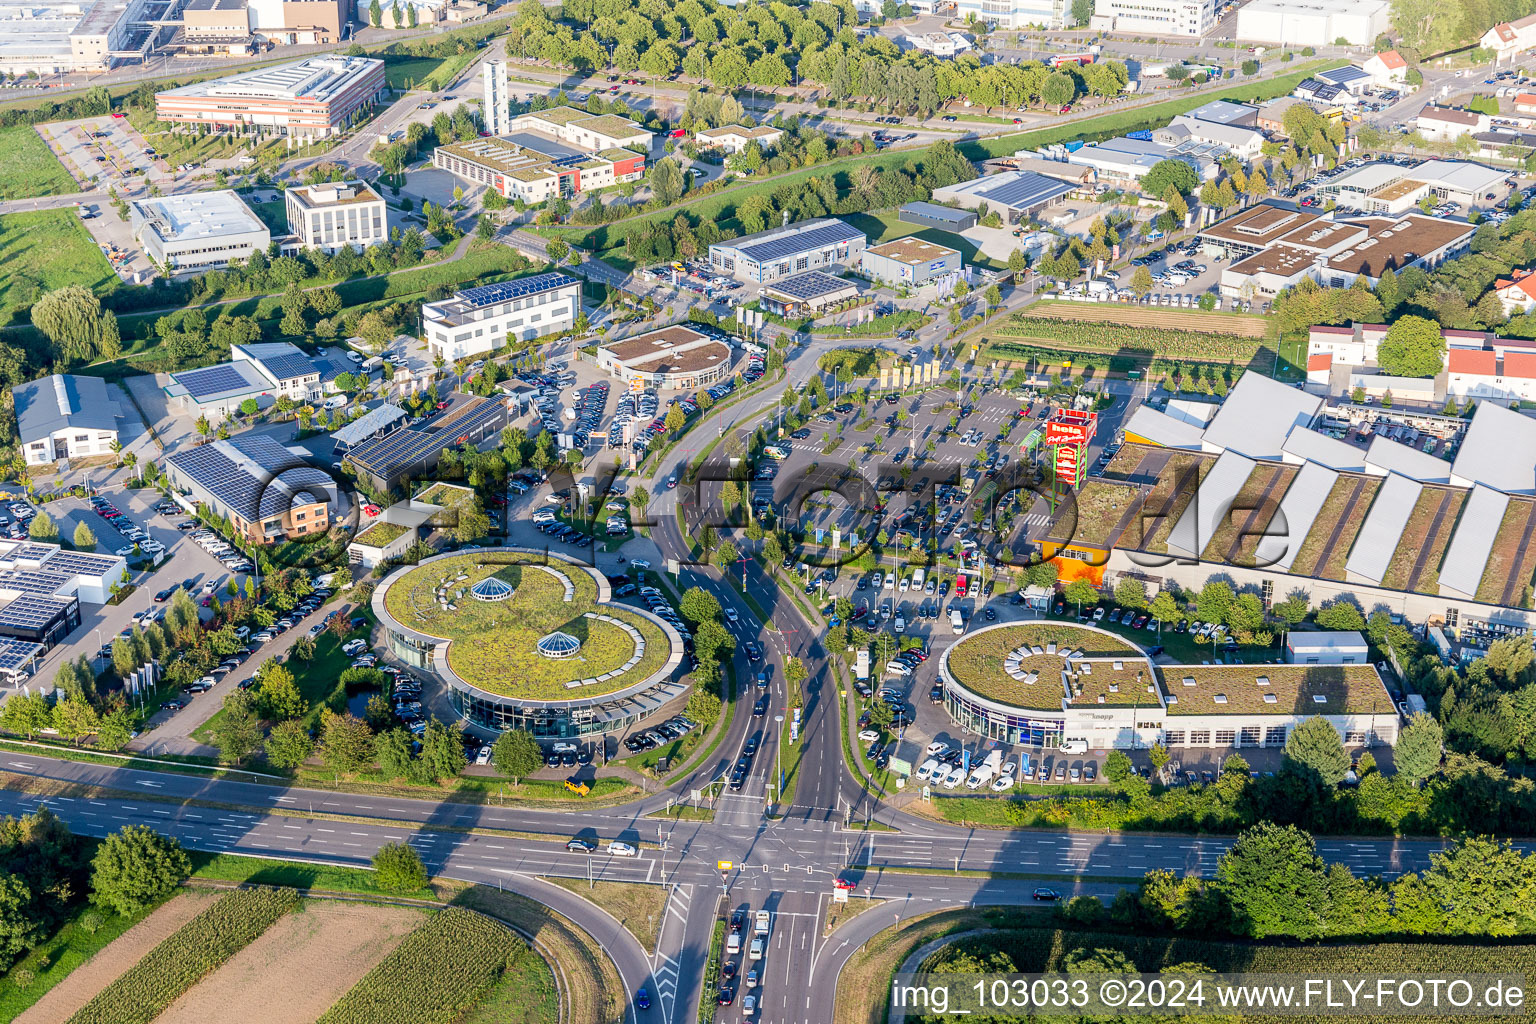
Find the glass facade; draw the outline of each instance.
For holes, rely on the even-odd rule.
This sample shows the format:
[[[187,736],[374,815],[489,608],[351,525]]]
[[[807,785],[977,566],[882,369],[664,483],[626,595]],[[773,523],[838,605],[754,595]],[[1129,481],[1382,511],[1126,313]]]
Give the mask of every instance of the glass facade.
[[[1028,745],[1057,745],[1061,741],[1064,726],[1062,720],[1031,716],[1021,708],[1017,713],[1005,712],[976,700],[972,695],[949,684],[945,689],[946,709],[956,724],[981,736],[1006,742]]]
[[[479,691],[466,691],[450,684],[449,691],[455,709],[469,722],[486,728],[498,730],[523,729],[540,738],[563,738],[592,735],[626,730],[646,716],[637,712],[621,715],[611,715],[601,706],[568,708],[522,707],[509,698],[502,700]]]
[[[414,640],[391,629],[386,630],[390,652],[412,667],[430,671],[432,667],[432,654],[435,644]]]

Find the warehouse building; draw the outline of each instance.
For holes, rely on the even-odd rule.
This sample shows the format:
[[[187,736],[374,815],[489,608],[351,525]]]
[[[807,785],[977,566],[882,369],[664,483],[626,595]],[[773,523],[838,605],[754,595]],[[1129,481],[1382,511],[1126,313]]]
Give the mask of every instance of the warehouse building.
[[[985,205],[989,212],[998,212],[1008,226],[1019,224],[1073,191],[1075,186],[1067,181],[1030,170],[1007,170],[932,190],[935,201],[975,210]],[[1070,174],[1073,169],[1070,165],[1062,164],[1063,173]]]
[[[163,196],[130,202],[130,226],[133,235],[153,262],[171,272],[200,271],[227,266],[231,260],[248,258],[253,252],[266,250],[271,240],[270,231],[232,190]]]
[[[958,234],[963,231],[976,225],[978,218],[975,211],[950,207],[923,201],[915,201],[905,204],[899,208],[898,217],[900,221]]]
[[[55,374],[12,387],[13,405],[17,422],[17,440],[27,465],[48,465],[63,460],[111,454],[118,437],[118,405],[109,397],[104,380],[94,377]]]
[[[614,146],[594,152],[582,152],[550,136],[523,130],[500,138],[483,138],[436,147],[432,164],[461,178],[493,189],[510,199],[520,199],[531,205],[553,198],[571,198],[583,192],[642,179],[646,164],[645,155]]]
[[[1412,167],[1383,162],[1371,163],[1323,184],[1318,190],[1321,195],[1333,197],[1339,206],[1374,213],[1397,215],[1413,209],[1426,196],[1475,208],[1493,206],[1508,194],[1507,171],[1465,161],[1429,160]]]
[[[362,181],[349,181],[289,187],[285,192],[288,227],[302,245],[334,253],[344,247],[353,247],[361,251],[375,244],[389,242],[388,221],[384,200]]]
[[[263,545],[325,532],[330,526],[330,507],[337,499],[335,483],[327,473],[310,465],[307,452],[291,450],[265,434],[246,434],[176,452],[164,460],[169,481],[194,502],[227,519],[236,533],[251,543]]]
[[[710,245],[710,264],[718,273],[746,282],[765,284],[801,274],[809,270],[859,266],[866,243],[865,235],[845,222],[835,218],[822,218],[774,228]]]
[[[464,445],[477,445],[500,432],[508,423],[509,406],[506,399],[480,398],[455,392],[447,410],[418,427],[408,427],[362,441],[349,449],[344,461],[374,492],[387,493],[411,480],[425,479],[435,470],[444,449]]]
[[[959,250],[924,241],[914,237],[906,237],[866,249],[861,264],[864,273],[885,284],[901,286],[918,286],[949,274],[957,274],[963,269]]]
[[[1341,38],[1353,46],[1369,46],[1390,28],[1390,0],[1250,0],[1239,9],[1235,39],[1251,42],[1275,43],[1293,47],[1330,45]]]
[[[453,298],[421,305],[425,339],[432,354],[450,363],[505,347],[511,339],[523,341],[572,330],[581,311],[580,300],[581,281],[552,272],[459,291]]]
[[[324,137],[334,135],[351,122],[353,115],[381,98],[387,89],[383,60],[324,53],[288,64],[256,70],[160,92],[156,97],[156,119],[167,123],[203,126],[216,131],[244,131],[252,128],[284,134]]]
[[[108,71],[122,62],[142,58],[153,44],[158,33],[151,19],[164,13],[163,0],[0,0],[0,73],[18,76]]]
[[[1204,37],[1215,27],[1215,0],[1096,0],[1090,25],[1094,30],[1121,33],[1187,37]]]
[[[729,377],[732,358],[731,347],[724,342],[682,325],[675,325],[602,345],[597,348],[597,365],[633,389],[690,390],[709,386]]]

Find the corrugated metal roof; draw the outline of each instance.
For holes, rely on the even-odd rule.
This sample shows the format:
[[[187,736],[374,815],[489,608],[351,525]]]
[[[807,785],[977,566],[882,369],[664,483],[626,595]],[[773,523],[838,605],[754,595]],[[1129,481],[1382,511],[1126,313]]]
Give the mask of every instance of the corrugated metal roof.
[[[1167,542],[1167,551],[1197,559],[1225,519],[1234,499],[1257,465],[1253,460],[1229,450],[1223,453],[1205,477],[1191,502],[1170,532]]]
[[[1510,499],[1507,495],[1486,486],[1479,485],[1473,489],[1465,505],[1444,557],[1439,579],[1442,587],[1448,588],[1469,599],[1475,597]]]
[[[1266,529],[1271,534],[1261,538],[1255,550],[1256,565],[1260,568],[1273,565],[1284,571],[1289,570],[1325,501],[1335,485],[1339,475],[1336,471],[1314,462],[1308,462],[1294,478],[1281,501],[1277,514]]]
[[[1202,428],[1145,405],[1140,405],[1125,424],[1124,431],[1161,446],[1199,451],[1201,447]]]
[[[1346,565],[1346,571],[1379,585],[1383,579],[1423,488],[1422,483],[1393,472],[1387,477],[1358,533]]]
[[[1293,460],[1316,462],[1333,470],[1360,472],[1365,470],[1365,452],[1361,449],[1308,428],[1296,428],[1288,435],[1282,451]]]
[[[1453,480],[1465,486],[1480,483],[1510,494],[1536,494],[1536,420],[1492,402],[1480,401],[1451,470]]]
[[[1427,454],[1418,449],[1385,438],[1378,435],[1373,440],[1366,454],[1367,466],[1386,473],[1397,473],[1425,483],[1451,483],[1452,466],[1442,459]]]

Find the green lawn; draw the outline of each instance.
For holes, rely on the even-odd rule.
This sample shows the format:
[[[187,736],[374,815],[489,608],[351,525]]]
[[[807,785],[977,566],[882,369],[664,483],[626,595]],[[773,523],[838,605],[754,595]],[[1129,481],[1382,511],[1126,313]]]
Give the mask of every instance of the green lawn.
[[[288,233],[288,226],[286,216],[286,201],[279,200],[271,202],[259,203],[247,201],[246,204],[251,210],[264,224],[274,236]]]
[[[10,325],[17,309],[28,307],[41,294],[71,284],[83,284],[101,293],[116,289],[119,279],[73,210],[65,209],[6,214],[0,216],[0,326]],[[8,179],[8,170],[0,179]]]
[[[447,62],[448,58],[404,56],[392,56],[385,56],[385,66],[386,82],[391,89],[401,90],[422,85]]]
[[[73,193],[80,191],[77,183],[35,130],[28,125],[0,130],[0,166],[5,170],[0,176],[0,199],[7,200]]]
[[[900,238],[913,236],[930,243],[960,250],[965,264],[983,266],[996,270],[1007,270],[1006,262],[999,262],[980,254],[974,244],[960,235],[901,221],[896,210],[880,212],[844,215],[843,219],[867,235],[870,247]]]
[[[99,911],[83,902],[60,929],[31,949],[27,956],[18,961],[0,985],[0,1020],[11,1021],[41,998],[74,970],[153,911],[159,903],[138,914],[125,916]],[[80,926],[83,915],[94,911],[103,918],[103,922],[93,933]],[[34,980],[23,989],[14,983],[22,970],[33,972]],[[45,958],[48,967],[38,967]]]
[[[243,855],[215,854],[195,850],[189,852],[194,868],[192,877],[196,879],[355,893],[367,895],[392,895],[410,898],[433,899],[435,895],[430,888],[400,893],[387,893],[377,885],[375,872],[367,868],[354,868],[295,861],[273,860]]]

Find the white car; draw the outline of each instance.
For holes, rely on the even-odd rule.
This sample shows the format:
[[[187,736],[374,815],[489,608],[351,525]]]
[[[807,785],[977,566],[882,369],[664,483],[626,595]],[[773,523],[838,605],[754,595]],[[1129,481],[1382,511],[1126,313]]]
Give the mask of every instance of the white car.
[[[1011,771],[1006,771],[998,776],[991,786],[992,790],[996,792],[1002,792],[1012,788],[1015,783],[1015,774]]]
[[[962,767],[954,767],[942,781],[942,785],[947,789],[955,789],[966,777],[966,773]]]
[[[916,777],[920,780],[926,781],[930,779],[934,773],[940,769],[940,762],[934,758],[930,758],[921,764],[915,773]]]
[[[858,738],[865,743],[873,742],[879,739],[879,733],[873,730],[865,729],[858,734]]]
[[[895,585],[895,578],[893,573],[887,573],[884,577],[882,585],[882,589],[894,589]]]
[[[201,587],[201,593],[205,595],[213,594],[217,586],[216,582],[210,579],[204,582]]]
[[[651,567],[651,563],[645,559],[632,559],[629,564],[633,568],[643,570],[649,570]]]
[[[732,607],[728,607],[724,609],[724,616],[727,622],[734,625],[740,621],[739,613]]]
[[[933,741],[924,749],[924,757],[937,757],[947,752],[949,748],[947,743],[940,741]]]
[[[132,546],[117,548],[114,553],[120,557],[126,557],[132,555],[134,550]]]
[[[610,842],[608,849],[611,856],[634,857],[638,856],[638,850],[633,846],[629,844],[617,841]]]
[[[904,577],[900,580],[899,587],[899,592],[906,593],[910,590],[910,577]]]

